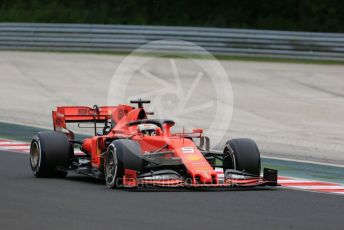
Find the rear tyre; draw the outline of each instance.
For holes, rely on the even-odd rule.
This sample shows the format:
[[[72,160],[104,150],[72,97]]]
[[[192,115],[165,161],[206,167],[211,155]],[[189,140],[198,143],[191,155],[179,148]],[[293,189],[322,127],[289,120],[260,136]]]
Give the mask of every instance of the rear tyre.
[[[253,140],[249,139],[241,138],[243,139],[233,139],[227,142],[224,150],[225,158],[223,163],[224,171],[228,169],[232,169],[241,171],[252,174],[256,176],[260,175],[261,166],[260,153],[257,145]]]
[[[30,164],[33,174],[37,177],[63,177],[67,176],[68,172],[70,149],[70,145],[67,136],[63,133],[51,131],[43,131],[45,132],[40,132],[34,136],[31,142],[30,153]]]

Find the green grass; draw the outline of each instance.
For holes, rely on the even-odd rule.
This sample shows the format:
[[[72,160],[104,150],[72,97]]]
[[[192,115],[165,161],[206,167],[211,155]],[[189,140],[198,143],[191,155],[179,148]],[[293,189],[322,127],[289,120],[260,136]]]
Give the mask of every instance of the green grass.
[[[340,0],[315,0],[311,1],[289,0],[284,1],[268,0],[219,0],[215,1],[183,0],[167,0],[163,1],[151,0],[118,0],[114,1],[98,0],[79,0],[75,1],[67,0],[0,0],[0,22],[29,22],[62,23],[116,24],[131,25],[143,25],[188,26],[231,28],[263,29],[295,31],[332,32],[344,32],[344,25],[343,21],[344,9],[344,1]]]
[[[314,59],[282,58],[271,57],[251,56],[243,56],[221,55],[213,55],[217,60],[230,61],[242,61],[255,62],[278,63],[282,63],[305,64],[311,64],[332,65],[344,65],[344,60],[318,60]],[[125,56],[130,54],[132,52],[111,51],[105,52],[107,51],[75,51],[47,49],[29,49],[21,50],[17,49],[9,50],[11,49],[0,50],[1,51],[28,52],[43,52],[60,53],[89,54],[108,55]],[[182,58],[203,59],[207,58],[193,54],[183,53],[182,54],[178,53],[165,53],[161,52],[161,53],[156,52],[146,55],[146,54],[141,56],[147,56],[151,57],[155,56],[163,58]],[[137,55],[141,55],[139,53]]]
[[[335,65],[342,65],[344,64],[344,60],[340,61],[341,60],[321,60],[311,59],[285,58],[268,57],[248,56],[229,56],[215,55],[216,58],[220,60],[239,61],[245,61],[264,62],[285,63],[306,64],[314,64]]]

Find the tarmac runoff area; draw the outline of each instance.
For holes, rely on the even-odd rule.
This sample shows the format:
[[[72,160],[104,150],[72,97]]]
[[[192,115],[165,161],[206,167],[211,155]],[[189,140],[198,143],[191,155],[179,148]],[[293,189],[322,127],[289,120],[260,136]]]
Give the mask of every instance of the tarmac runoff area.
[[[255,62],[233,61],[220,61],[222,65],[228,74],[232,83],[234,99],[234,109],[230,127],[224,139],[239,137],[248,137],[256,140],[264,156],[311,161],[344,165],[344,78],[344,65],[323,65]],[[0,52],[0,98],[1,102],[0,113],[0,121],[48,128],[52,127],[51,112],[57,105],[84,105],[91,106],[95,104],[106,105],[108,90],[111,79],[123,56],[90,54],[54,53],[22,52]],[[153,60],[155,68],[149,70],[162,79],[171,78],[171,69],[161,67],[167,58]],[[187,62],[182,59],[176,59],[179,75],[183,78],[195,78],[192,67],[188,68]],[[138,77],[133,88],[145,88],[148,83]],[[203,122],[207,120],[208,113],[204,113],[202,119],[192,119],[198,127],[202,127]],[[203,99],[212,98],[210,91],[205,87]]]

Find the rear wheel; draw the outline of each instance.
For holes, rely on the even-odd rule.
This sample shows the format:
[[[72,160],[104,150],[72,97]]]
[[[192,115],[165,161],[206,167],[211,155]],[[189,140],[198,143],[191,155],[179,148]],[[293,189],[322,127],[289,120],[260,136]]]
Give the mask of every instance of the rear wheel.
[[[35,135],[31,142],[30,153],[30,164],[33,174],[37,177],[64,177],[69,173],[67,172],[69,163],[70,145],[68,139],[66,135],[62,133],[50,131],[39,132],[39,133]]]
[[[243,139],[233,139],[227,142],[224,151],[225,158],[223,163],[224,171],[228,169],[232,169],[241,171],[252,174],[256,176],[260,175],[261,166],[260,153],[258,147],[254,141],[250,139],[246,139],[242,138]]]

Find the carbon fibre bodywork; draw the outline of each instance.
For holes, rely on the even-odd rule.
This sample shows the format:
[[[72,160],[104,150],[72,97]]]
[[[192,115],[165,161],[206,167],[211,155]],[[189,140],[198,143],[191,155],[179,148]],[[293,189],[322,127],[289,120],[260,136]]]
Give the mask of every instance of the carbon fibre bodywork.
[[[77,155],[72,151],[68,170],[75,170],[76,172],[99,178],[106,178],[111,171],[116,172],[113,176],[120,180],[120,187],[136,187],[142,185],[146,185],[174,187],[229,187],[272,186],[277,185],[277,170],[265,169],[263,177],[259,173],[253,174],[244,170],[236,168],[236,164],[232,150],[229,145],[224,152],[210,150],[210,139],[203,135],[203,129],[195,129],[188,133],[172,133],[171,128],[174,124],[173,120],[151,119],[146,118],[148,114],[143,107],[143,103],[149,103],[149,101],[132,101],[138,104],[137,108],[127,105],[95,107],[73,106],[57,107],[53,114],[54,131],[65,133],[73,149],[80,148],[84,155]],[[80,124],[85,122],[92,123],[95,135],[80,141],[74,139],[74,133],[67,128],[67,123],[76,123]],[[106,161],[110,148],[117,153],[112,158],[112,165],[106,167]],[[220,179],[214,168],[223,168],[224,178]],[[231,159],[232,164],[223,164],[227,159]],[[260,157],[258,167],[260,172]],[[118,171],[121,166],[121,172]]]

